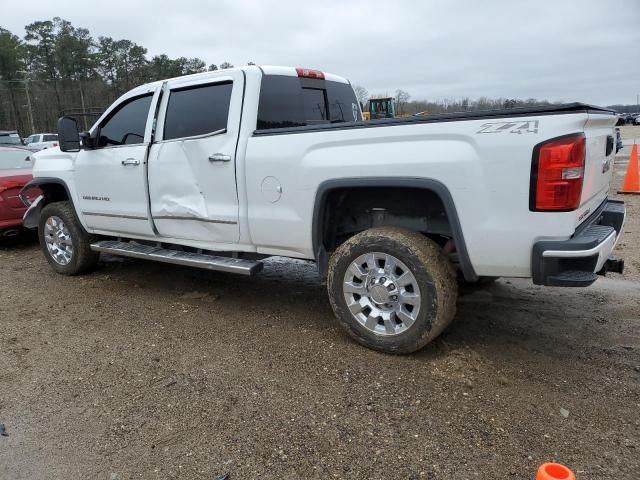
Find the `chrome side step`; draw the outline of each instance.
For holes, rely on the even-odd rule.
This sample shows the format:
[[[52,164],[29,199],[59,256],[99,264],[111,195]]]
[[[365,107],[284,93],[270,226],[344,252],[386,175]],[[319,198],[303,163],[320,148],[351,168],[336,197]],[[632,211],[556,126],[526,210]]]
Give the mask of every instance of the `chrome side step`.
[[[130,242],[124,242],[106,240],[92,243],[91,247],[93,251],[121,256],[143,259],[204,269],[234,273],[245,275],[252,275],[262,270],[263,266],[262,262],[250,260],[171,250],[155,246],[151,246]]]

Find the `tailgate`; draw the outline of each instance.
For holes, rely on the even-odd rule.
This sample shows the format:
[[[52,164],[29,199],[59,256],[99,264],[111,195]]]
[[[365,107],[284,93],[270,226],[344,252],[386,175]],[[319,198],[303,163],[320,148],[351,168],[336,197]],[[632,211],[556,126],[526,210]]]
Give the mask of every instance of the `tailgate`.
[[[610,183],[612,178],[615,154],[615,129],[616,118],[613,114],[605,113],[589,113],[584,128],[586,143],[585,165],[583,186],[580,206],[576,211],[576,225],[581,223],[592,214],[608,196]]]

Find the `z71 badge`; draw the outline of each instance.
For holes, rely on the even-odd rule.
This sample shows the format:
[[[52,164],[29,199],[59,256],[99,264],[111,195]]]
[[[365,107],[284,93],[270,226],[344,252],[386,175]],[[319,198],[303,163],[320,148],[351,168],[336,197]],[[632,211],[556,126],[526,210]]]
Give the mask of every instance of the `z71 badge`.
[[[523,121],[497,122],[483,124],[481,128],[475,133],[512,133],[519,134],[530,133],[537,134],[538,132],[539,121],[525,120]]]

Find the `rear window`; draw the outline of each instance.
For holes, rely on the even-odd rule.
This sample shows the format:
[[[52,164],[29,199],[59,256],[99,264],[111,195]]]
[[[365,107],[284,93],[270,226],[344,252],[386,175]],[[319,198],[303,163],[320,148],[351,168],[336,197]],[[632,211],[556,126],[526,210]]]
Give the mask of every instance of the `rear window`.
[[[207,134],[227,128],[227,124],[232,90],[232,82],[224,82],[175,90],[171,91],[168,103],[164,128],[164,139],[166,140]]]
[[[349,84],[338,82],[288,76],[270,75],[265,75],[262,80],[258,112],[257,129],[285,128],[330,123],[358,121],[362,119],[357,100],[353,91]]]
[[[58,141],[58,135],[56,134],[45,134],[43,140],[44,142],[57,141]]]
[[[10,134],[2,133],[4,134],[0,134],[0,144],[2,144],[21,145],[22,143],[21,139],[17,133],[8,133]]]
[[[350,84],[328,81],[327,83],[327,93],[330,119],[332,123],[356,121],[362,120],[360,109],[357,99]]]
[[[23,169],[28,169],[32,168],[32,163],[29,151],[20,149],[0,148],[0,170]]]
[[[306,124],[324,123],[328,122],[327,107],[326,90],[320,89],[303,88],[302,90],[303,106],[304,120]]]

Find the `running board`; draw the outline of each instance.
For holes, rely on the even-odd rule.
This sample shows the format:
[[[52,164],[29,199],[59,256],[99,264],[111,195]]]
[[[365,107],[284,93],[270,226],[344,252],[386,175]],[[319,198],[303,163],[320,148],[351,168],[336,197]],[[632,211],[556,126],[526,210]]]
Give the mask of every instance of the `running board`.
[[[90,244],[93,251],[115,255],[149,260],[204,269],[247,275],[252,275],[262,270],[263,263],[251,260],[172,250],[155,246],[151,246],[130,242],[124,242],[105,240]]]

